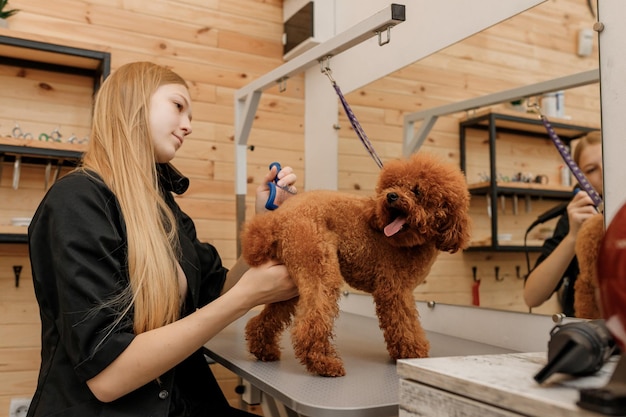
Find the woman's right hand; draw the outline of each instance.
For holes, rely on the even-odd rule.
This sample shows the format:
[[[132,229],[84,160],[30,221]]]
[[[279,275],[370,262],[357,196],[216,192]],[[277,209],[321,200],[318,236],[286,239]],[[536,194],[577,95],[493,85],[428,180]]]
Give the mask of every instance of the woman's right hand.
[[[297,177],[293,170],[290,166],[283,167],[279,172],[276,166],[272,166],[266,175],[262,183],[256,188],[255,213],[258,214],[265,213],[269,211],[265,206],[270,194],[270,188],[268,183],[277,180],[277,194],[281,195],[276,201],[282,202],[297,192],[295,185]],[[289,192],[284,191],[285,187],[291,191]]]
[[[575,239],[584,221],[597,214],[597,211],[590,196],[584,191],[579,191],[572,199],[567,208],[569,223],[569,235]]]
[[[246,271],[238,282],[230,291],[238,291],[251,308],[259,305],[288,300],[298,295],[298,290],[294,282],[289,275],[285,266],[274,261],[269,261],[257,267],[252,267]]]

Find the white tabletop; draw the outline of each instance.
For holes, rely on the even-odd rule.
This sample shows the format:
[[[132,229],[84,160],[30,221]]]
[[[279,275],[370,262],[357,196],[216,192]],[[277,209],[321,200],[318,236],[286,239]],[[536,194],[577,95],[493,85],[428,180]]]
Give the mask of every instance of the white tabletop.
[[[399,380],[395,362],[389,358],[383,336],[376,319],[342,311],[336,323],[335,332],[338,351],[344,362],[346,373],[345,377],[331,378],[312,375],[295,359],[288,330],[283,335],[281,361],[262,363],[248,353],[244,336],[244,328],[249,318],[258,313],[252,312],[228,327],[205,345],[211,358],[235,373],[298,414],[313,417],[377,417],[394,416],[398,414],[399,391]],[[511,350],[433,332],[426,332],[431,344],[431,357],[511,353]]]
[[[533,377],[547,364],[547,356],[544,351],[534,353],[516,353],[500,355],[486,355],[402,360],[398,362],[398,373],[403,378],[483,403],[496,406],[526,416],[575,417],[596,417],[600,415],[577,406],[580,389],[602,387],[607,383],[614,369],[618,357],[612,357],[601,370],[591,376],[577,377],[556,373],[551,376],[541,385],[536,382]]]

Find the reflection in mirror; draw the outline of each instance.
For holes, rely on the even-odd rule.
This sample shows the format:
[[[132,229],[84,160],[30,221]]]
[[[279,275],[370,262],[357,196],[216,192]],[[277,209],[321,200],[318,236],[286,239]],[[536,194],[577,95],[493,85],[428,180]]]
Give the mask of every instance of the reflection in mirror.
[[[593,131],[578,140],[573,152],[573,160],[576,165],[574,171],[577,177],[576,191],[580,187],[586,191],[575,192],[565,213],[561,214],[555,230],[551,238],[545,243],[536,266],[527,278],[524,293],[525,302],[531,307],[540,305],[557,287],[562,311],[565,315],[589,318],[599,318],[599,311],[595,307],[594,272],[600,240],[603,233],[603,216],[597,212],[602,209],[601,195],[602,191],[602,147],[600,131]]]
[[[563,31],[564,27],[592,27],[594,19],[584,4],[571,0],[563,2],[546,2],[348,94],[346,98],[363,129],[383,161],[401,156],[403,152],[403,117],[408,114],[598,68],[597,39],[589,57],[576,56],[576,39]],[[459,305],[472,305],[508,311],[529,312],[523,296],[524,280],[539,255],[538,248],[555,229],[558,217],[534,227],[527,235],[528,254],[523,250],[526,230],[539,215],[567,201],[573,186],[562,179],[563,162],[544,130],[527,132],[526,136],[504,130],[496,135],[496,175],[509,181],[519,175],[540,179],[525,186],[559,190],[558,196],[509,192],[495,202],[489,200],[489,193],[473,193],[470,211],[473,223],[472,244],[491,242],[493,210],[497,210],[497,231],[499,248],[472,249],[451,254],[441,252],[425,283],[415,289],[415,299]],[[373,193],[378,169],[354,132],[344,112],[339,110],[339,190],[368,195]],[[439,117],[420,149],[434,153],[461,167],[460,122],[484,112],[495,112],[533,118],[524,102],[506,102],[484,109],[476,109]],[[568,89],[563,92],[564,112],[549,119],[554,122],[597,130],[600,126],[599,85],[596,83]],[[479,183],[490,173],[488,133],[473,129],[467,136],[466,175],[468,185]],[[556,292],[546,301],[531,312],[551,315],[562,311]]]

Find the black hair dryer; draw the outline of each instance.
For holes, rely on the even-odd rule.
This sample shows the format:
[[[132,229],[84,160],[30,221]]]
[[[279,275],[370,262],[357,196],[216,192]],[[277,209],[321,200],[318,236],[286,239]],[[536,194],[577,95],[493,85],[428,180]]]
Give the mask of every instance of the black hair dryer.
[[[538,383],[544,382],[548,377],[557,372],[578,376],[590,375],[598,371],[614,352],[616,345],[613,337],[606,327],[603,320],[594,320],[590,321],[568,323],[563,325],[556,325],[551,331],[548,346],[548,362],[545,367],[538,372],[534,378]]]

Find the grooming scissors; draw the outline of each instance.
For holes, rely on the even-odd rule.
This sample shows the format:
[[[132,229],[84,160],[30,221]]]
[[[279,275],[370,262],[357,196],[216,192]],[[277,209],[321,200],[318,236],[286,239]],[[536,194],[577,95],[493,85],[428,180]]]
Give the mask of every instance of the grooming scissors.
[[[274,162],[269,165],[270,171],[273,167],[277,167],[277,172],[276,176],[273,181],[269,182],[268,183],[270,193],[267,201],[264,207],[269,210],[276,210],[285,198],[279,198],[278,205],[276,203],[276,199],[278,196],[278,189],[282,190],[289,194],[297,194],[294,188],[290,186],[282,186],[278,185],[278,174],[282,168],[279,162]]]

